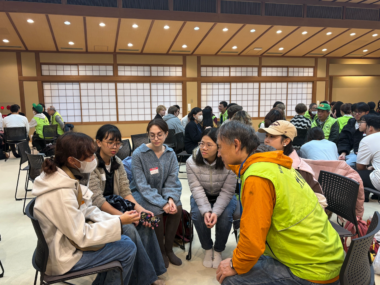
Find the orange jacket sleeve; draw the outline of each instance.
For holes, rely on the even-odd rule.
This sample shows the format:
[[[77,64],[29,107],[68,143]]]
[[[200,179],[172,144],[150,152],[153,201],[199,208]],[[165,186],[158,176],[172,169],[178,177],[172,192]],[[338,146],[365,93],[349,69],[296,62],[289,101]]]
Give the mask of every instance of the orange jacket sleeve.
[[[233,266],[239,275],[247,273],[257,262],[260,256],[264,253],[266,245],[265,243],[267,234],[271,225],[271,219],[276,199],[274,186],[271,181],[257,176],[251,176],[246,179],[242,193],[242,200],[243,212],[240,224],[240,237],[236,248],[233,253]]]

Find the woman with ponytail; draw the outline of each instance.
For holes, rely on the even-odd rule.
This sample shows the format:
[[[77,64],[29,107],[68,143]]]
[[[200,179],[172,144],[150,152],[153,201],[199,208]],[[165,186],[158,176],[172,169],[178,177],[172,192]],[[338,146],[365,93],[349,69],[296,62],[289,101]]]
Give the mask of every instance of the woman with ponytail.
[[[39,222],[49,249],[49,253],[46,271],[46,275],[61,275],[73,271],[82,270],[106,264],[113,261],[119,261],[123,268],[123,273],[124,284],[128,284],[131,275],[136,253],[136,247],[130,238],[122,234],[122,226],[128,224],[139,221],[139,214],[135,211],[130,211],[118,216],[103,212],[97,207],[92,205],[91,197],[93,193],[87,188],[90,173],[97,167],[97,160],[95,154],[96,148],[92,138],[82,133],[71,132],[58,137],[54,159],[46,159],[43,164],[41,175],[35,179],[32,195],[36,196],[34,208],[34,216]],[[118,270],[99,273],[94,283],[112,285],[120,284],[120,274]]]

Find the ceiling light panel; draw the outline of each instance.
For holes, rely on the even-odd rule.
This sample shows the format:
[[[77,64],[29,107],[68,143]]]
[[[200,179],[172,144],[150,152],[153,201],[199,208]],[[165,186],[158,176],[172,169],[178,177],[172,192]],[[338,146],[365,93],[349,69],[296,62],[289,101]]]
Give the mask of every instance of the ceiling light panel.
[[[118,53],[121,49],[124,52],[128,52],[124,50],[132,49],[128,46],[129,42],[133,44],[133,51],[127,51],[134,53],[140,53],[142,48],[151,24],[151,20],[127,19],[121,19],[118,40],[116,50]],[[134,29],[133,25],[137,25],[138,27]]]
[[[5,35],[4,34],[0,36],[0,41],[2,44],[2,40],[5,39],[9,40],[9,41],[11,44],[11,46],[19,46],[22,48],[15,48],[15,50],[24,50],[24,49],[23,45],[18,36],[7,16],[4,12],[0,12],[0,27],[1,27],[9,32]]]
[[[180,33],[169,52],[171,54],[175,54],[179,52],[172,52],[174,51],[181,51],[185,48],[182,47],[185,42],[186,44],[186,50],[190,54],[204,37],[213,25],[213,23],[197,22],[187,22],[183,28]],[[195,31],[194,27],[198,27],[199,29]],[[183,51],[181,54],[185,54]]]
[[[220,55],[238,55],[241,52],[255,40],[267,30],[271,27],[268,25],[246,25],[231,39],[229,43],[225,45],[223,49],[220,51],[234,52],[238,51],[239,53],[234,53],[228,54],[219,52]],[[237,45],[238,49],[239,50],[233,50],[232,47]],[[254,28],[255,32],[251,32]]]
[[[33,19],[28,19],[27,22],[31,24],[35,22],[34,21]]]
[[[90,17],[86,17],[87,40],[88,50],[90,52],[113,52],[115,47],[115,42],[117,34],[118,18]],[[106,26],[99,26],[99,23],[104,23]]]
[[[66,50],[64,51],[85,52],[86,50],[85,40],[84,33],[84,28],[83,17],[79,16],[71,16],[53,15],[49,15],[49,17],[55,38],[59,49],[64,48],[68,46],[68,42],[71,41],[75,43],[75,48],[81,48],[81,50]],[[70,26],[65,24],[65,21],[70,22]]]
[[[26,45],[30,51],[38,50],[45,51],[56,51],[56,49],[50,29],[48,24],[47,19],[45,14],[19,13],[9,13],[9,14],[13,21]],[[29,19],[33,19],[34,23],[32,25],[26,21]],[[67,43],[70,39],[65,42],[65,46]],[[61,23],[63,26],[63,21]],[[12,43],[13,46],[13,40]]]
[[[167,53],[183,23],[183,21],[176,21],[156,20],[153,25],[148,39],[145,46],[144,53]],[[181,50],[181,47],[185,41],[181,41],[179,50]],[[168,26],[170,29],[164,29],[164,26]]]

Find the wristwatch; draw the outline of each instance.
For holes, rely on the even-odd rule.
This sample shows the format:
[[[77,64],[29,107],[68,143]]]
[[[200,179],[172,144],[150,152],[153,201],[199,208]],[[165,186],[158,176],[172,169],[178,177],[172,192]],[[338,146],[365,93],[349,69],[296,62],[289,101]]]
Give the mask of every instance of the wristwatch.
[[[232,258],[231,257],[230,263],[230,267],[234,270],[235,270],[233,266]]]

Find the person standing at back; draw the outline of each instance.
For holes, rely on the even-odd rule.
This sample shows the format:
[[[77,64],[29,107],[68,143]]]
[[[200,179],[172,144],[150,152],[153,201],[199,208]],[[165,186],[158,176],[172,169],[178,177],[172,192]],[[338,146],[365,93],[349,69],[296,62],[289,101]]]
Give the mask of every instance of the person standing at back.
[[[38,151],[41,151],[44,147],[45,149],[46,145],[44,141],[43,128],[45,125],[49,125],[49,121],[43,113],[43,107],[39,104],[37,105],[33,103],[33,111],[34,115],[33,119],[29,122],[29,127],[31,128],[35,127],[35,131],[33,135],[32,141],[32,145],[37,148]]]
[[[337,143],[337,142],[339,138],[339,125],[336,119],[332,118],[330,115],[330,105],[326,103],[322,103],[317,106],[318,112],[318,118],[313,121],[312,124],[311,128],[318,127],[320,127],[323,131],[326,139],[331,141]]]
[[[57,125],[57,129],[58,135],[60,135],[64,134],[64,131],[65,123],[62,117],[56,110],[54,106],[50,106],[48,110],[48,112],[51,117],[51,125]]]
[[[221,114],[220,115],[220,125],[225,121],[228,119],[227,107],[228,105],[226,101],[221,101],[219,104],[218,108]]]

